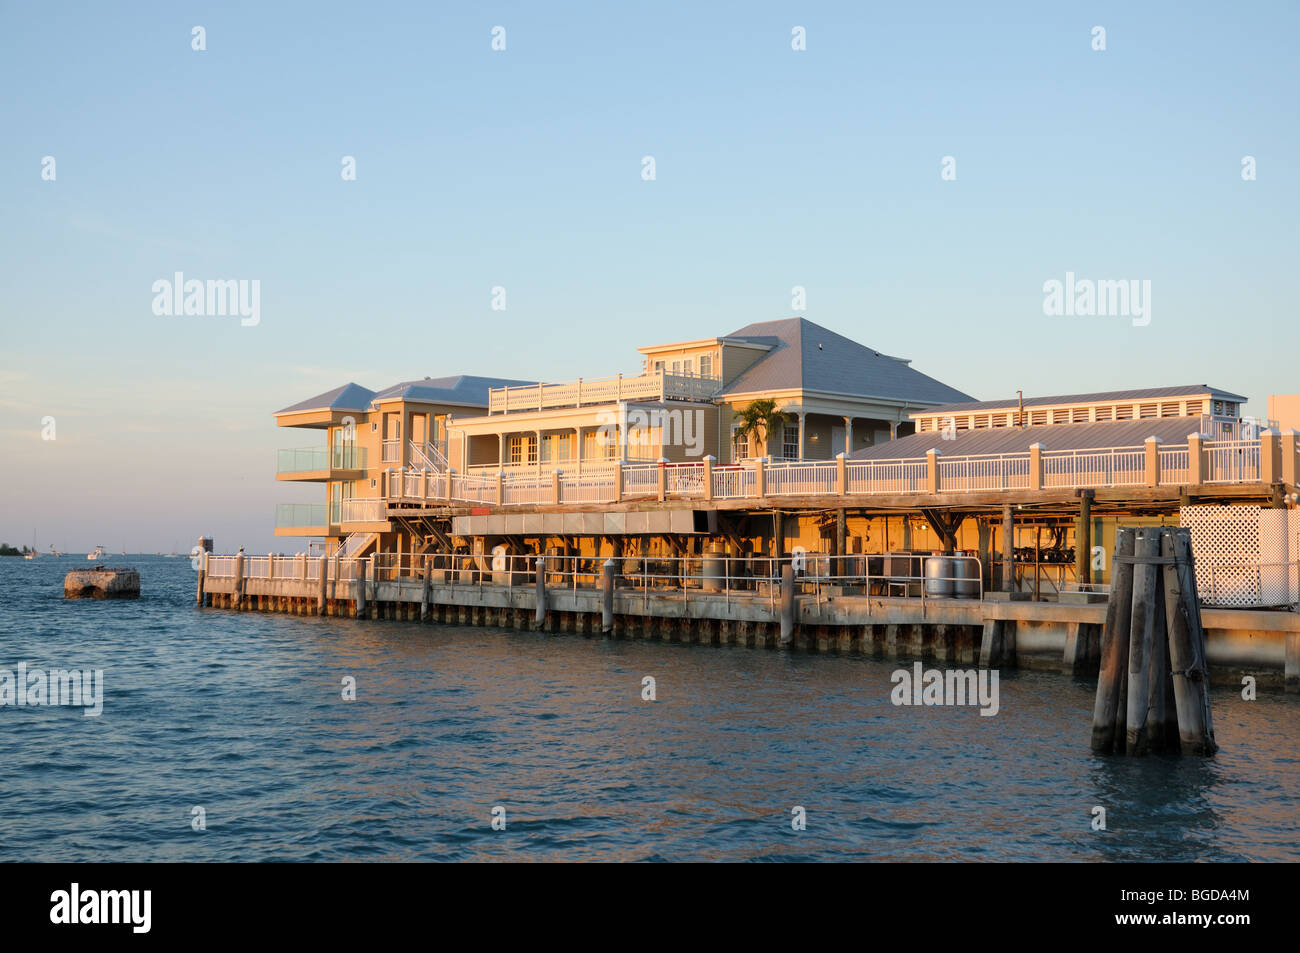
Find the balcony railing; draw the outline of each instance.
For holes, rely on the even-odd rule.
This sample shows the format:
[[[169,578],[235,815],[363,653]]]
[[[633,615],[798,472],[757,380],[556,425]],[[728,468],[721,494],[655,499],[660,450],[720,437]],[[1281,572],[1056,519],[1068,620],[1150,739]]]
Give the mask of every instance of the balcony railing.
[[[340,523],[365,522],[384,522],[387,518],[387,504],[385,499],[373,498],[344,500],[339,504],[340,510]]]
[[[580,379],[565,383],[512,386],[489,389],[489,414],[541,410],[629,401],[708,400],[722,387],[720,379],[669,374],[661,371],[647,374],[591,380]]]
[[[939,451],[921,458],[772,462],[757,460],[731,466],[713,466],[712,462],[672,463],[584,463],[580,471],[572,462],[568,468],[549,464],[440,473],[429,470],[388,470],[385,476],[386,493],[393,499],[510,505],[584,503],[655,498],[734,500],[759,497],[988,492],[1188,485],[1198,480],[1203,483],[1257,483],[1261,478],[1261,442],[1194,440],[1199,460],[1193,457],[1192,445],[1164,447],[1158,445],[944,457]],[[1294,464],[1285,464],[1300,469],[1299,449]]]
[[[311,447],[295,449],[282,449],[278,451],[278,473],[297,473],[320,472],[332,469],[364,469],[366,465],[366,452],[364,447]]]
[[[308,528],[325,527],[327,523],[327,506],[323,503],[283,503],[276,506],[276,528]]]

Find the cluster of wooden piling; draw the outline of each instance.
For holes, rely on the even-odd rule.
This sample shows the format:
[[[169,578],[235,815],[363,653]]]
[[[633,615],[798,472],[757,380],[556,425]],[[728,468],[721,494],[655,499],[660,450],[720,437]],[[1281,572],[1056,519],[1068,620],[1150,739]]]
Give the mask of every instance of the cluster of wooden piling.
[[[1176,528],[1122,528],[1117,529],[1112,588],[1102,637],[1100,670],[1095,702],[1092,737],[1093,751],[1137,754],[1175,752],[1211,755],[1217,750],[1211,718],[1205,632],[1201,620],[1189,530]]]

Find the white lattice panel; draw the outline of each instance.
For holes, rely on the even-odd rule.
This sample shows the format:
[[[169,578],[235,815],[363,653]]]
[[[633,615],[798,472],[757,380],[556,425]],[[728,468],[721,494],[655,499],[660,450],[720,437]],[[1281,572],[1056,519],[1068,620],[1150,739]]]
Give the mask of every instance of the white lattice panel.
[[[1203,604],[1238,607],[1280,606],[1300,602],[1300,511],[1271,509],[1251,506],[1204,505],[1184,507],[1180,510],[1180,524],[1190,530],[1199,596]]]

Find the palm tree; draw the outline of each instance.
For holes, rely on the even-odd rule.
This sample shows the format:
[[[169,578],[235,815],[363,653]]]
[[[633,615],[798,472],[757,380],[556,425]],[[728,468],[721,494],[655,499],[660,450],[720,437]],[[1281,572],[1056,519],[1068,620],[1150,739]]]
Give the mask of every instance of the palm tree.
[[[737,439],[743,438],[766,444],[768,435],[772,433],[778,423],[784,424],[790,415],[777,410],[775,400],[765,398],[753,401],[742,410],[735,413],[735,420],[739,423],[734,433]]]

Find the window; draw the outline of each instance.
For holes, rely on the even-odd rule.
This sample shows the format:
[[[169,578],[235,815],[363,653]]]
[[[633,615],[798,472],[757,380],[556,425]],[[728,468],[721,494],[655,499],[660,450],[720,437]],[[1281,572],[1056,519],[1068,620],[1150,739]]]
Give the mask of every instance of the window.
[[[683,372],[685,376],[693,376],[693,363],[692,359],[685,359],[683,362]]]
[[[712,355],[702,355],[699,361],[699,373],[702,378],[710,378],[713,376],[712,371]]]
[[[750,459],[750,441],[747,435],[743,435],[733,428],[732,436],[733,448],[733,456],[736,461]]]
[[[571,446],[572,434],[552,434],[543,436],[542,453],[542,462],[568,462],[571,458]]]
[[[783,443],[782,448],[783,458],[789,460],[799,459],[798,432],[797,425],[788,424],[783,424]]]
[[[674,361],[671,365],[671,373],[675,375],[680,375],[681,371],[681,361]]]
[[[665,362],[661,360],[656,360],[653,364],[653,370],[657,373],[663,372],[665,368]]]
[[[507,458],[509,463],[517,465],[528,464],[535,464],[537,460],[537,452],[536,441],[534,435],[511,435],[507,441]]]

